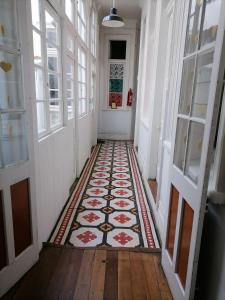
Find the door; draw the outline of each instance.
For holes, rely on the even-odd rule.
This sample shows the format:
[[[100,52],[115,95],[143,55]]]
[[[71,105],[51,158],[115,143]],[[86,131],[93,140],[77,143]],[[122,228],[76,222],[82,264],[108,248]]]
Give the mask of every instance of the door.
[[[29,72],[27,68],[26,62],[29,56],[29,52],[27,48],[26,23],[26,1],[4,0],[0,2],[0,297],[38,260],[37,231],[34,200],[35,200],[33,155],[34,151],[32,147],[33,132],[31,124],[32,118],[31,97],[29,93],[29,86],[23,89],[23,83],[30,82]]]
[[[179,102],[177,106],[176,124],[174,132],[173,146],[174,150],[170,168],[170,187],[167,225],[165,230],[162,253],[162,264],[174,298],[180,300],[194,298],[194,293],[199,251],[206,201],[210,162],[213,144],[219,103],[219,99],[222,77],[220,73],[224,66],[222,57],[225,22],[224,16],[225,12],[225,2],[221,0],[208,1],[203,0],[184,1],[184,38],[181,61],[180,88],[178,92]]]

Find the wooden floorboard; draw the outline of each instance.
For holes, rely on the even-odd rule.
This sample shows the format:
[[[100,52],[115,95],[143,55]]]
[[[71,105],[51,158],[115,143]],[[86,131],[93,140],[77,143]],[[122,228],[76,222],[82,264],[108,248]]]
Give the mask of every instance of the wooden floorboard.
[[[160,263],[160,254],[133,251],[129,249],[125,250],[99,249],[81,249],[62,247],[53,247],[49,246],[42,250],[38,263],[1,299],[6,300],[34,300],[39,299],[84,300],[88,299],[93,300],[140,300],[144,299],[151,300],[172,300],[171,294]]]

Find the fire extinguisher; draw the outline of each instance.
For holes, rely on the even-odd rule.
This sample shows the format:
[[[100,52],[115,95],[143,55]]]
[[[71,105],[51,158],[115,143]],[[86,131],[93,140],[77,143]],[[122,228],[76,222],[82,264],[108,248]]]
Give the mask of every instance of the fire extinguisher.
[[[131,87],[128,92],[127,101],[127,106],[132,106],[133,97],[133,93]]]

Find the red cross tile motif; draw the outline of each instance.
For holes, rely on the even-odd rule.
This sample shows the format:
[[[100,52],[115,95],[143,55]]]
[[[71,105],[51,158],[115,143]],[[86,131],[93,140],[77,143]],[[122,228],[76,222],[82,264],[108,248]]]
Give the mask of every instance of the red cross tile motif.
[[[115,219],[115,220],[122,224],[123,224],[129,221],[130,220],[132,220],[124,214],[121,214],[113,218]]]
[[[125,233],[126,232],[122,232],[120,233],[112,238],[114,238],[114,239],[122,245],[124,245],[128,243],[129,241],[133,240],[133,238]]]
[[[87,202],[90,206],[95,207],[101,204],[102,203],[98,200],[96,199],[92,199],[94,200],[91,200]]]
[[[87,215],[83,216],[83,218],[87,221],[91,223],[94,221],[98,220],[100,217],[95,214],[92,212]]]
[[[104,181],[100,180],[96,180],[93,182],[97,185],[101,185],[105,183]]]
[[[127,191],[122,190],[118,190],[117,192],[116,190],[116,194],[120,195],[121,196],[127,195],[128,194]]]
[[[127,184],[127,182],[123,181],[117,181],[117,185],[122,186],[128,185]]]
[[[116,205],[120,206],[119,207],[123,208],[129,205],[126,201],[122,200],[121,200],[117,202],[116,201]]]
[[[96,195],[100,195],[102,192],[102,190],[100,189],[94,189],[96,190],[92,190],[92,193]]]
[[[90,231],[87,231],[83,233],[78,235],[77,238],[82,241],[82,242],[86,244],[93,240],[95,240],[97,237],[95,234]]]

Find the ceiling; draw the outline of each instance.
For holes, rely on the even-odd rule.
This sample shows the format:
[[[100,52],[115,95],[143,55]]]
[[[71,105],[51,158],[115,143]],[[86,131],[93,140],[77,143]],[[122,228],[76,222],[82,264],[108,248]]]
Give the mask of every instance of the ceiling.
[[[116,8],[118,9],[118,13],[121,17],[126,18],[135,18],[135,19],[140,17],[140,14],[141,10],[140,5],[141,1],[139,0],[116,0],[115,3]],[[113,0],[98,0],[97,2],[99,3],[100,7],[101,7],[100,12],[101,15],[105,15],[109,14],[109,11],[112,6]]]

